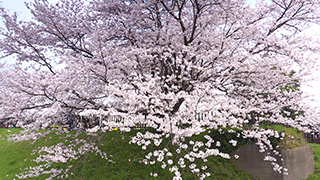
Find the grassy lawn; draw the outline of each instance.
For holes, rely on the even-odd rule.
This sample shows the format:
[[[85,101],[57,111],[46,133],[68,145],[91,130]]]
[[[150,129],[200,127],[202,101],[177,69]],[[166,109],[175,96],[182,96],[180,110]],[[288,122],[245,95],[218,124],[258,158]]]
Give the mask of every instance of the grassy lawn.
[[[84,133],[80,134],[77,138],[96,142],[101,150],[105,152],[115,163],[107,161],[94,153],[87,153],[80,158],[66,163],[56,163],[51,167],[58,168],[65,168],[72,165],[70,171],[74,174],[67,179],[106,180],[127,180],[154,179],[172,179],[173,175],[166,169],[161,169],[161,164],[157,162],[153,165],[145,165],[139,162],[154,148],[151,144],[145,152],[139,146],[128,144],[131,137],[138,131],[132,131],[128,133],[117,131],[112,131],[105,133],[101,133],[97,136],[89,136]],[[54,145],[61,142],[68,144],[73,138],[76,132],[71,132],[71,136],[67,134],[58,135],[53,132],[45,137],[38,139],[34,144],[32,140],[16,143],[6,140],[6,135],[20,131],[17,129],[10,129],[10,133],[6,129],[0,129],[0,169],[0,180],[19,179],[14,175],[21,173],[26,167],[39,165],[31,160],[37,157],[31,154],[34,148]],[[251,179],[248,173],[243,172],[237,168],[228,160],[218,157],[210,157],[206,164],[211,175],[208,179],[238,179],[240,180]],[[186,172],[182,178],[191,180],[198,179],[194,174]],[[44,175],[31,179],[40,180],[45,179],[49,175]],[[157,178],[151,177],[149,172],[154,172],[159,175]],[[174,160],[178,160],[178,154],[173,154]],[[202,162],[198,161],[197,165],[201,167]],[[187,168],[190,163],[186,162]],[[175,148],[173,147],[165,146],[169,148]],[[167,143],[161,143],[166,145]]]

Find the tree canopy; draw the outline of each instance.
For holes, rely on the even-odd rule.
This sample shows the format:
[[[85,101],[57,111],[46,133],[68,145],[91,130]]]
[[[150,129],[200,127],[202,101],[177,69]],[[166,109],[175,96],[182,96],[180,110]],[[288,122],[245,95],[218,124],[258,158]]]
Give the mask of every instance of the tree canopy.
[[[302,92],[296,88],[315,61],[314,55],[318,45],[299,32],[319,22],[319,2],[315,0],[259,0],[254,7],[249,6],[245,0],[93,0],[89,1],[73,0],[61,0],[56,4],[51,4],[45,0],[37,0],[26,4],[33,16],[31,21],[19,21],[17,14],[9,15],[4,8],[0,10],[6,28],[1,30],[0,51],[6,56],[14,56],[17,64],[0,70],[1,83],[0,92],[0,118],[11,117],[18,120],[20,124],[32,125],[33,128],[45,127],[58,121],[67,123],[67,116],[75,114],[105,116],[119,116],[123,118],[120,130],[126,130],[138,123],[143,123],[157,131],[137,135],[137,139],[159,139],[170,136],[175,144],[184,147],[184,139],[203,132],[207,129],[216,129],[229,127],[243,130],[239,136],[246,138],[256,138],[262,151],[272,149],[268,136],[280,136],[273,132],[261,130],[258,125],[265,121],[289,125],[303,130],[310,119],[315,118],[310,110],[303,102]],[[228,154],[219,151],[219,146],[209,147],[205,152],[192,152],[190,156],[204,159],[210,155],[219,155],[230,159]],[[102,129],[115,126],[114,122],[104,121]],[[297,65],[300,69],[300,73],[290,73]],[[142,145],[143,150],[148,145]],[[283,169],[277,169],[283,174]],[[252,128],[247,127],[251,122]]]

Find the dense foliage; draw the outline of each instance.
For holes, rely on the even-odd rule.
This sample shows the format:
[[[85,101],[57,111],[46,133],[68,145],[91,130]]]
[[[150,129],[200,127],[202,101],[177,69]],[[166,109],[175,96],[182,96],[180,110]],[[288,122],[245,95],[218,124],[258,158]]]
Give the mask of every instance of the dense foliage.
[[[7,29],[1,29],[0,51],[6,56],[14,55],[17,60],[15,65],[1,69],[0,118],[10,118],[29,129],[45,128],[54,123],[66,123],[71,115],[100,118],[95,127],[87,131],[94,132],[100,129],[104,131],[116,127],[123,131],[130,131],[136,124],[143,124],[153,130],[138,134],[129,142],[140,145],[144,151],[151,144],[161,147],[164,138],[170,138],[169,144],[177,145],[176,152],[187,151],[178,159],[167,159],[156,153],[157,158],[174,174],[174,179],[180,179],[185,166],[184,161],[192,162],[196,159],[206,162],[206,158],[213,155],[231,159],[230,154],[223,151],[219,137],[206,135],[207,129],[231,128],[226,133],[235,137],[228,142],[235,147],[239,138],[253,138],[262,152],[272,150],[267,160],[272,161],[275,170],[281,173],[286,173],[286,169],[279,166],[272,156],[278,154],[270,142],[269,137],[282,138],[286,135],[276,131],[259,128],[259,124],[264,121],[289,125],[302,130],[307,130],[308,121],[316,118],[311,110],[303,101],[303,95],[298,86],[314,62],[316,44],[312,44],[312,38],[298,33],[319,20],[319,2],[315,0],[259,0],[254,8],[241,0],[94,0],[90,1],[72,0],[61,0],[56,5],[44,0],[36,0],[28,5],[34,19],[26,22],[19,21],[16,14],[10,16],[4,9],[0,11]],[[198,175],[201,179],[207,177],[206,169],[189,165],[189,171]],[[205,140],[189,143],[188,138],[203,133]],[[124,120],[120,122],[109,121],[110,116],[120,117]],[[299,67],[299,73],[289,73],[295,67]],[[146,156],[145,163],[151,163]],[[164,148],[153,151],[163,152]]]

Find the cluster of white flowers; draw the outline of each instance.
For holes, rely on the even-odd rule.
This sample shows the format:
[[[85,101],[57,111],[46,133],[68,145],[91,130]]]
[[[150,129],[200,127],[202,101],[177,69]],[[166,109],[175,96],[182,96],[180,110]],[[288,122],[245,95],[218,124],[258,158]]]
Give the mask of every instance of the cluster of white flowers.
[[[75,136],[67,135],[63,138],[75,138],[71,140],[65,139],[68,144],[60,143],[49,147],[43,146],[45,147],[39,147],[38,149],[34,149],[31,155],[37,155],[39,156],[32,160],[37,163],[41,163],[40,165],[33,167],[26,168],[21,174],[15,175],[19,178],[28,178],[37,177],[41,175],[48,174],[52,175],[47,179],[51,179],[55,177],[63,178],[67,178],[72,175],[72,173],[68,174],[69,171],[72,166],[70,166],[66,169],[60,169],[58,170],[51,167],[54,163],[66,163],[69,161],[75,160],[80,158],[87,153],[93,153],[100,156],[101,158],[106,160],[111,163],[116,163],[111,159],[112,155],[108,155],[104,152],[99,149],[94,143],[90,143],[83,139],[78,139],[76,134]],[[62,136],[59,137],[62,138]]]
[[[171,164],[173,163],[172,159],[168,159],[170,157],[172,157],[172,153],[167,151],[169,150],[166,148],[165,148],[161,150],[156,150],[152,153],[153,152],[150,152],[144,157],[147,158],[142,161],[143,162],[146,164],[154,164],[155,162],[155,160],[159,162],[162,162],[162,167],[166,167],[167,166],[164,160],[165,160],[166,157],[168,160],[167,159],[167,164]],[[154,158],[151,157],[153,156]]]
[[[99,126],[95,126],[95,127],[88,129],[85,130],[90,133],[94,133],[98,131],[99,129],[100,131],[100,127]]]
[[[206,172],[208,166],[204,165],[198,168],[195,162],[196,159],[202,159],[203,163],[207,162],[207,157],[212,156],[219,156],[223,158],[230,159],[230,155],[227,153],[220,152],[219,147],[221,146],[221,142],[215,140],[209,135],[205,133],[204,137],[205,141],[194,141],[190,140],[186,144],[183,139],[180,141],[175,141],[176,149],[171,149],[179,155],[184,152],[182,157],[181,155],[177,161],[171,158],[174,155],[166,148],[159,150],[154,150],[153,152],[149,152],[141,162],[145,164],[153,164],[157,161],[162,163],[161,167],[164,169],[168,168],[170,172],[174,173],[174,178],[177,179],[181,178],[181,169],[187,168],[191,172],[196,175],[201,179],[211,176]],[[147,147],[148,143],[150,137],[155,137],[156,140],[163,138],[170,137],[162,134],[147,132],[146,134],[139,132],[131,139],[130,143],[133,143],[143,147]],[[229,143],[236,147],[237,141],[233,139],[229,139]],[[186,160],[192,163],[188,166],[186,166]],[[221,134],[226,133],[222,130],[218,131]],[[231,133],[236,133],[233,129]],[[236,159],[238,158],[236,155]]]
[[[158,177],[158,174],[156,173],[150,172],[150,176],[157,177]]]
[[[275,158],[271,156],[265,156],[264,161],[271,161],[272,162],[277,161],[276,158]]]
[[[68,178],[69,176],[67,173],[69,172],[72,167],[73,166],[70,166],[66,169],[57,169],[53,168],[49,169],[52,164],[53,163],[47,163],[45,164],[33,167],[26,168],[27,173],[21,173],[17,175],[16,176],[20,179],[24,179],[36,177],[47,174],[50,175],[46,180],[51,180],[56,177],[58,177],[62,179],[64,178]],[[61,175],[62,174],[64,175]]]
[[[280,173],[281,174],[287,175],[288,173],[288,169],[281,166],[277,163],[276,162],[272,162],[271,165],[273,166],[273,170],[276,172]]]
[[[161,144],[162,140],[162,135],[160,134],[155,134],[148,132],[147,132],[144,134],[143,134],[140,132],[138,132],[130,141],[130,142],[128,143],[133,144],[131,143],[136,144],[142,147],[143,150],[146,150],[149,145],[153,142],[156,146],[159,146]]]
[[[25,130],[23,131],[22,131],[18,134],[13,134],[8,136],[7,140],[9,141],[20,142],[22,141],[35,140],[31,143],[33,143],[38,139],[42,137],[44,137],[49,134],[50,134],[50,131],[42,132],[43,133],[39,132],[38,132],[31,130]]]
[[[271,129],[266,130],[261,128],[257,129],[247,130],[243,130],[243,137],[248,138],[253,138],[257,139],[256,144],[259,148],[259,152],[263,153],[266,152],[267,154],[264,159],[266,161],[270,161],[274,171],[279,172],[277,173],[287,174],[286,168],[282,167],[277,161],[278,161],[276,157],[279,157],[281,161],[283,161],[281,153],[276,149],[279,148],[279,144],[275,147],[273,147],[269,138],[273,137],[277,138],[281,140],[285,137],[285,133],[282,132],[280,133],[274,130],[269,130]]]

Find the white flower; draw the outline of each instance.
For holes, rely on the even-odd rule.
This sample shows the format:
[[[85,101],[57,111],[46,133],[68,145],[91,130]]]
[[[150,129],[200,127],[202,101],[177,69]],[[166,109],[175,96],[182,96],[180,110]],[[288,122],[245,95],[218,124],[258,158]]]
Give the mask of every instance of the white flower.
[[[158,156],[159,154],[159,152],[157,150],[153,152],[154,157],[155,156]]]
[[[194,169],[196,166],[196,164],[193,164],[189,165],[190,170],[191,169]]]
[[[161,168],[165,169],[167,165],[164,163],[161,165]]]
[[[221,145],[221,144],[218,140],[216,143],[217,148],[218,147],[222,146]]]
[[[148,160],[147,159],[143,159],[142,161],[146,166],[148,164]]]
[[[188,147],[188,145],[186,144],[184,144],[180,147],[183,149],[187,149]]]
[[[239,155],[235,154],[234,157],[236,159],[240,158],[239,157]]]
[[[211,146],[211,142],[209,140],[205,145],[210,148]]]
[[[235,140],[231,140],[233,139],[229,140],[229,144],[230,143],[234,146],[238,145],[237,144],[237,141]]]
[[[166,156],[171,157],[172,155],[171,151],[170,153],[169,151]]]
[[[196,168],[197,169],[193,169],[193,172],[197,173],[200,172],[200,169]]]
[[[211,140],[213,139],[208,135],[206,135],[203,137],[210,141]]]
[[[157,161],[160,161],[158,162],[163,161],[164,157],[163,155],[159,155],[157,159]]]

